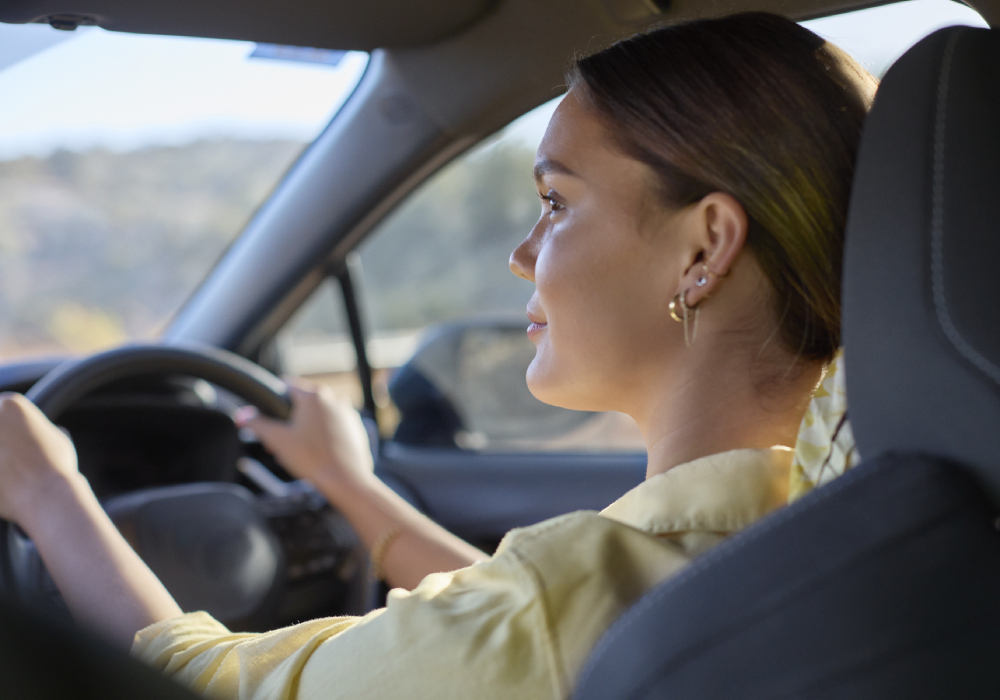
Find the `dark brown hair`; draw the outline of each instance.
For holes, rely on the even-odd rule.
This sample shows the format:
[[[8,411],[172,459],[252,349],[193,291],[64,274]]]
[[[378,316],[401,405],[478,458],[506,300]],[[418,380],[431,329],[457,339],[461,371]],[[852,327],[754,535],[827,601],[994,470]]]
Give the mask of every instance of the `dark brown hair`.
[[[594,106],[625,153],[649,165],[657,174],[661,199],[667,206],[685,206],[719,190],[739,200],[749,218],[748,246],[773,288],[773,304],[781,341],[801,359],[830,361],[840,342],[840,286],[845,222],[851,178],[862,124],[878,83],[842,51],[790,20],[768,13],[747,13],[663,27],[622,41],[571,66],[566,81]]]

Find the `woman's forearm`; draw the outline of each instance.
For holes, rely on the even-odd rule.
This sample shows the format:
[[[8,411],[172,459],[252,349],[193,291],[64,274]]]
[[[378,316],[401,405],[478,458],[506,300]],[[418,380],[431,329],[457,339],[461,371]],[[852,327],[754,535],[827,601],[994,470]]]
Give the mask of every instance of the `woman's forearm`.
[[[365,478],[348,481],[317,479],[316,486],[349,521],[369,551],[378,543],[382,550],[379,563],[386,580],[391,586],[412,589],[428,574],[459,569],[488,558],[486,554],[448,531],[417,510],[373,474]],[[333,469],[324,473],[333,474]]]
[[[137,631],[155,622],[179,616],[182,612],[165,588],[119,533],[101,507],[85,479],[79,473],[55,481],[45,494],[33,516],[24,518],[21,524],[34,543],[75,619],[102,634],[119,646],[129,648]]]

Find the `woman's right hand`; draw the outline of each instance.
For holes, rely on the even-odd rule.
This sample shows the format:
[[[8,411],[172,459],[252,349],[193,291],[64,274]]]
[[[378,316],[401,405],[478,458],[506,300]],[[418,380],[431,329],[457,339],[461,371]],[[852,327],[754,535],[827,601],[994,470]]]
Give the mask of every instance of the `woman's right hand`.
[[[290,473],[314,483],[321,491],[336,493],[344,488],[373,481],[373,461],[367,432],[358,413],[346,398],[336,396],[328,387],[321,386],[315,389],[289,384],[292,410],[287,422],[263,417],[254,407],[244,407],[237,412],[235,419],[239,426],[251,429],[266,447]]]
[[[291,384],[292,412],[287,422],[266,418],[250,407],[242,408],[234,417],[238,425],[252,429],[267,449],[294,475],[309,480],[347,519],[366,547],[370,549],[381,540],[389,542],[376,557],[390,585],[413,588],[428,574],[454,570],[487,558],[486,554],[455,536],[418,511],[373,474],[374,465],[367,433],[359,415],[348,400],[335,396],[329,388],[309,389]]]
[[[46,496],[57,487],[81,478],[77,466],[77,456],[70,438],[48,420],[38,408],[21,394],[3,393],[0,397],[0,518],[13,521],[27,529],[30,518],[44,510],[50,500]]]

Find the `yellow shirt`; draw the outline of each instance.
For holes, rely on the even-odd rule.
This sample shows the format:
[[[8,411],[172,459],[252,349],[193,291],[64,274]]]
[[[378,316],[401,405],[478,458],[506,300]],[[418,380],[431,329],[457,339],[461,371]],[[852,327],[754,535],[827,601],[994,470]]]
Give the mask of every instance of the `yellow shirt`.
[[[736,450],[696,460],[646,480],[602,512],[576,512],[508,533],[493,558],[456,572],[428,575],[414,591],[392,590],[386,607],[364,616],[320,619],[262,634],[234,634],[203,612],[149,626],[137,634],[132,653],[184,684],[215,698],[388,699],[566,699],[586,657],[602,632],[647,589],[684,567],[695,556],[786,502],[792,451],[776,447],[770,450]]]

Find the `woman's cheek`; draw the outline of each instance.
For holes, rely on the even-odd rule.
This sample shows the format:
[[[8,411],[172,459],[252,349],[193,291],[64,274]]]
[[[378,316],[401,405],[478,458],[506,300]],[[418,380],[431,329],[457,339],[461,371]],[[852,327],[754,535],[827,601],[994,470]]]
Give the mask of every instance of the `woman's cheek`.
[[[557,284],[560,273],[560,262],[564,265],[566,261],[560,261],[559,256],[550,245],[546,245],[540,250],[535,263],[535,287],[547,317],[550,312],[547,302],[553,287]]]

